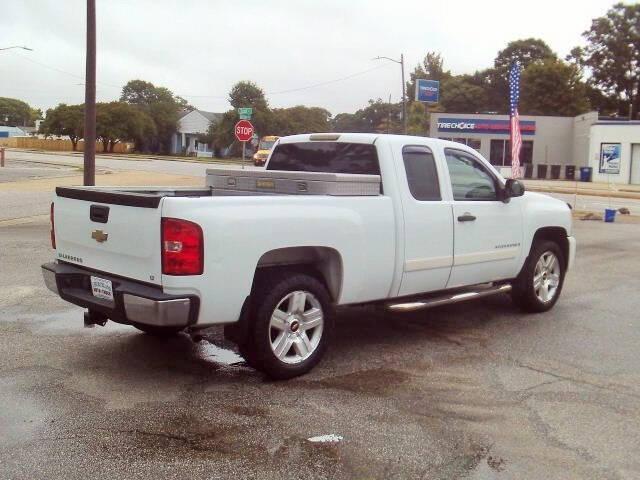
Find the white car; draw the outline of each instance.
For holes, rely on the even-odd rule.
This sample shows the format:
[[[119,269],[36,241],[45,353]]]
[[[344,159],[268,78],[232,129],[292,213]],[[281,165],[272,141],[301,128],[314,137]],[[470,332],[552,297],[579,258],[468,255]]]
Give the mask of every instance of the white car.
[[[109,319],[134,326],[143,331],[161,335],[225,324],[225,335],[234,341],[249,364],[280,380],[302,374],[317,364],[326,350],[334,325],[335,306],[371,303],[396,311],[408,311],[510,291],[515,302],[529,312],[548,311],[557,301],[575,252],[570,209],[565,203],[544,195],[527,192],[518,180],[506,180],[475,151],[462,144],[422,137],[369,134],[308,134],[280,138],[264,170],[209,170],[205,187],[200,189],[160,188],[58,187],[51,209],[51,236],[57,260],[41,266],[46,285],[67,301],[86,308],[85,324],[103,324]]]

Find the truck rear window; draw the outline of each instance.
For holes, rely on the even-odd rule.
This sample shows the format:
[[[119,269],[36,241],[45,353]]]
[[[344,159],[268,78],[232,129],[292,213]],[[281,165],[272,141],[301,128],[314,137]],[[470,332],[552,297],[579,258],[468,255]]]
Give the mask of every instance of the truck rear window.
[[[320,142],[307,142],[283,144],[277,145],[268,163],[267,170],[302,171],[313,172],[380,175],[379,164],[375,145],[367,144],[324,141]]]

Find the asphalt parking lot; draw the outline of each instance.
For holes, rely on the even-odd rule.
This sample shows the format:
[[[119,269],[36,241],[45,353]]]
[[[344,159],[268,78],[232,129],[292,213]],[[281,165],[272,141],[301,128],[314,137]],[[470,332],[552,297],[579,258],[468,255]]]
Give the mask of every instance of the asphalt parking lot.
[[[46,221],[38,220],[30,223],[0,226],[0,477],[9,479],[159,478],[403,478],[535,479],[554,478],[632,479],[640,477],[640,322],[638,314],[640,307],[640,223],[575,222],[579,256],[558,305],[546,314],[522,315],[505,296],[405,315],[384,316],[370,309],[350,310],[340,315],[335,343],[324,361],[310,374],[288,382],[273,383],[243,364],[213,328],[197,343],[186,335],[163,341],[116,324],[84,330],[81,310],[64,303],[43,287],[38,266],[51,259]],[[331,435],[336,442],[315,442],[308,439]]]

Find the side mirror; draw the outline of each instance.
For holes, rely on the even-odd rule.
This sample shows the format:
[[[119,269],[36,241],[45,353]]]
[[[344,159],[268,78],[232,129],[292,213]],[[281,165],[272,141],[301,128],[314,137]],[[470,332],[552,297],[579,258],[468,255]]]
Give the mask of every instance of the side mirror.
[[[523,183],[518,180],[514,179],[507,179],[504,188],[504,197],[503,197],[505,201],[513,197],[518,197],[523,196],[525,191],[525,187]]]

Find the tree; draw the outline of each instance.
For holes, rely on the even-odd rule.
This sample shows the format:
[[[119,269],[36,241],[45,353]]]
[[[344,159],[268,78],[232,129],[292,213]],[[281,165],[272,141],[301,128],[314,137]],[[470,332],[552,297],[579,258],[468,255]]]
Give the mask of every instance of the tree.
[[[304,133],[325,132],[329,131],[331,128],[330,120],[331,116],[330,112],[325,109],[317,107],[296,106],[291,108],[275,109],[272,112],[270,132],[276,135],[281,136]]]
[[[136,141],[154,134],[155,125],[150,117],[139,109],[125,102],[111,102],[97,104],[96,127],[97,137],[103,144],[103,152],[113,152],[115,146],[118,142],[125,141]]]
[[[40,127],[40,132],[46,135],[68,136],[72,143],[73,151],[77,151],[77,143],[83,137],[84,121],[84,105],[71,105],[61,104],[54,108],[47,110],[45,118]]]
[[[332,123],[332,130],[337,132],[392,133],[399,133],[402,129],[400,118],[401,108],[401,103],[389,103],[379,99],[375,100],[369,100],[368,106],[355,112],[354,114],[345,113],[337,114]]]
[[[406,94],[409,102],[413,102],[415,98],[415,88],[417,79],[427,79],[436,80],[442,82],[451,77],[450,71],[444,69],[444,61],[440,53],[434,52],[428,52],[424,58],[422,64],[418,64],[410,74],[410,79],[406,86]]]
[[[253,82],[249,81],[240,81],[233,86],[229,94],[229,101],[233,108],[225,113],[219,122],[210,126],[208,135],[213,141],[213,146],[215,150],[221,150],[233,145],[235,141],[234,130],[234,125],[239,120],[239,116],[237,112],[237,108],[250,107],[253,109],[251,121],[258,136],[275,134],[272,130],[273,113],[269,108],[263,90]],[[240,150],[238,146],[235,150]]]
[[[585,47],[572,50],[572,57],[580,64],[589,68],[591,75],[589,82],[601,90],[605,96],[612,96],[626,105],[630,118],[636,118],[640,109],[640,4],[629,4],[617,3],[607,12],[606,16],[593,19],[590,29],[582,33],[588,43]],[[622,114],[628,113],[622,110]]]
[[[141,150],[162,151],[166,152],[170,149],[171,139],[176,130],[180,114],[185,110],[194,109],[183,98],[174,95],[168,88],[155,86],[153,83],[141,80],[131,80],[123,88],[120,101],[133,105],[151,118],[154,124],[154,134],[149,138],[142,138],[137,141],[137,149]]]
[[[585,84],[581,80],[579,71],[577,67],[556,59],[549,58],[541,63],[532,63],[524,71],[522,75],[521,102],[520,113],[530,115],[549,115],[574,116],[588,111],[590,107]]]
[[[0,123],[2,124],[16,126],[33,126],[35,120],[41,117],[42,113],[40,110],[31,108],[28,104],[20,100],[11,98],[0,97]]]
[[[408,116],[408,127],[407,132],[409,135],[424,136],[428,135],[429,131],[429,116],[427,113],[427,107],[421,102],[412,102],[409,107]]]
[[[337,132],[362,132],[363,130],[361,119],[356,114],[346,113],[340,113],[335,116],[331,122],[332,126],[332,131]]]
[[[441,103],[445,111],[459,113],[477,113],[483,111],[488,103],[488,95],[486,89],[474,84],[463,76],[457,76],[447,80],[443,85]]]
[[[248,81],[240,81],[233,86],[229,95],[229,102],[234,109],[246,107],[251,107],[255,110],[268,110],[268,105],[263,90],[257,86],[254,82]]]
[[[500,51],[497,55],[494,61],[494,67],[503,72],[508,72],[511,66],[514,61],[519,61],[523,69],[527,68],[531,64],[544,62],[549,59],[557,59],[557,56],[543,40],[534,38],[528,38],[509,42],[506,48]]]

